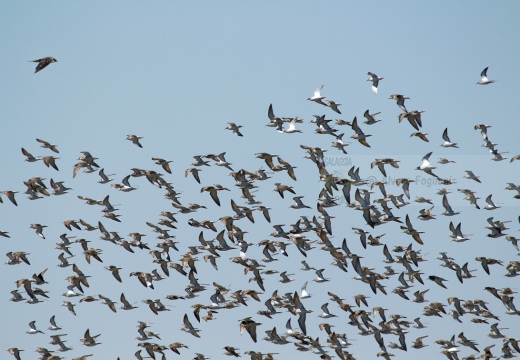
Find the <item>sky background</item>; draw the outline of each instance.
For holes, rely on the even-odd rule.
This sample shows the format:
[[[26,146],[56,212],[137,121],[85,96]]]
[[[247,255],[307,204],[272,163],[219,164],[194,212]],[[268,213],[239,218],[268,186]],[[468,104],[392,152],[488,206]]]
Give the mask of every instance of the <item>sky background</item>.
[[[325,343],[326,335],[317,325],[327,320],[352,341],[348,349],[357,359],[375,359],[379,349],[372,335],[360,336],[356,327],[348,325],[348,316],[326,294],[330,290],[354,305],[354,294],[369,295],[369,313],[375,305],[387,308],[387,314],[400,314],[411,320],[420,316],[428,329],[408,329],[408,352],[387,348],[398,359],[437,358],[442,350],[434,341],[461,333],[479,343],[479,350],[494,343],[493,354],[499,357],[502,340],[488,337],[489,325],[470,322],[473,315],[465,314],[459,323],[446,314],[441,319],[422,315],[424,306],[435,301],[445,304],[451,295],[466,300],[483,299],[499,320],[505,336],[520,338],[519,316],[507,315],[500,301],[484,290],[485,286],[518,288],[518,278],[505,277],[505,267],[493,266],[488,276],[474,257],[485,256],[508,262],[520,260],[510,241],[487,238],[487,217],[509,222],[507,234],[515,237],[519,231],[517,193],[504,190],[507,182],[519,183],[520,162],[509,163],[509,158],[520,153],[516,116],[520,29],[517,19],[520,3],[506,0],[490,6],[486,1],[426,3],[405,1],[341,2],[179,2],[95,1],[87,3],[26,1],[0,3],[0,44],[3,54],[0,71],[0,117],[2,125],[0,189],[17,191],[17,208],[4,197],[0,209],[0,231],[8,231],[11,238],[0,238],[0,251],[26,251],[32,265],[1,265],[2,332],[0,351],[13,347],[23,348],[22,359],[37,359],[36,347],[58,348],[49,344],[48,319],[54,314],[71,351],[58,354],[68,360],[89,353],[100,359],[132,359],[137,347],[137,320],[152,322],[151,330],[161,335],[162,346],[178,341],[190,346],[180,351],[183,359],[202,353],[214,359],[222,359],[225,345],[256,351],[277,353],[278,360],[295,357],[295,345],[274,345],[260,339],[275,325],[280,335],[288,318],[296,329],[298,320],[285,310],[269,319],[256,314],[275,289],[280,294],[298,291],[307,280],[312,297],[303,302],[312,311],[307,320],[308,335]],[[143,232],[150,247],[159,242],[145,222],[159,222],[161,211],[175,211],[161,190],[141,178],[129,179],[138,190],[126,194],[97,183],[99,176],[81,172],[73,179],[71,171],[82,151],[89,151],[118,184],[134,167],[161,172],[180,194],[182,204],[199,203],[208,209],[177,217],[178,229],[170,232],[179,242],[180,253],[170,252],[175,263],[193,245],[198,245],[199,229],[187,225],[188,218],[215,220],[218,231],[224,229],[217,219],[232,214],[230,200],[244,204],[228,170],[213,165],[201,171],[201,186],[184,174],[196,155],[225,153],[234,170],[268,168],[255,154],[261,152],[276,154],[296,167],[297,182],[280,172],[258,185],[256,198],[271,209],[271,225],[256,211],[254,225],[243,218],[236,224],[248,233],[245,239],[252,244],[271,238],[272,225],[283,224],[286,230],[302,216],[317,216],[316,200],[322,185],[316,168],[300,145],[325,148],[328,171],[343,176],[355,165],[364,179],[383,180],[383,176],[369,164],[377,158],[388,157],[400,160],[400,169],[387,168],[389,182],[403,176],[416,180],[410,195],[432,198],[437,219],[425,222],[416,218],[423,206],[414,202],[393,212],[404,219],[408,213],[415,228],[423,232],[424,245],[413,244],[427,259],[419,267],[424,274],[446,278],[447,291],[426,280],[425,286],[415,283],[409,294],[429,288],[427,303],[417,304],[390,293],[398,284],[397,275],[385,281],[389,295],[373,294],[367,285],[352,279],[357,274],[350,266],[348,274],[330,265],[331,256],[315,247],[306,260],[312,266],[323,269],[330,282],[312,283],[315,273],[299,271],[303,257],[292,244],[288,247],[289,255],[265,267],[294,274],[292,283],[280,284],[278,275],[265,275],[266,291],[260,302],[218,312],[216,321],[196,323],[190,305],[210,303],[213,287],[191,300],[165,301],[166,294],[182,295],[188,280],[172,270],[170,277],[155,283],[155,291],[144,287],[128,273],[158,268],[146,250],[132,254],[99,238],[99,232],[67,231],[62,221],[81,218],[95,226],[101,220],[107,229],[127,238],[130,232]],[[103,250],[101,263],[87,264],[78,243],[71,246],[75,264],[92,279],[84,295],[104,295],[117,302],[122,291],[139,309],[113,313],[104,305],[63,298],[71,268],[58,268],[56,243],[62,233],[91,241],[90,245]],[[362,265],[384,272],[382,247],[363,249],[352,227],[360,227],[374,235],[386,234],[381,240],[391,248],[413,241],[393,223],[370,229],[358,212],[341,204],[328,210],[333,219],[333,243],[339,246],[345,237],[351,250],[363,257]],[[229,258],[239,255],[237,250],[221,254],[216,271],[199,256],[197,264],[201,284],[217,282],[234,290],[259,288]],[[354,133],[349,126],[335,126],[350,143],[345,156],[331,146],[333,136],[316,134],[313,115],[350,121],[356,116],[363,131],[371,135],[368,149],[349,137]],[[36,305],[8,301],[17,279],[26,278],[45,269],[49,299]],[[24,196],[24,181],[35,176],[62,181],[72,189],[69,194],[30,201]],[[450,187],[449,202],[460,215],[445,218],[437,190],[443,187],[415,169],[430,150],[437,175],[457,181]],[[399,107],[388,97],[392,94],[408,95],[407,110],[423,110],[423,131],[428,133],[429,143],[409,136],[415,130],[405,121],[398,123]],[[36,156],[56,155],[39,147],[36,137],[58,145],[58,172],[38,163],[24,163],[21,146]],[[266,125],[269,103],[278,117],[301,117],[300,134],[280,134]],[[440,266],[437,255],[444,250],[461,265],[468,262],[476,277],[459,284],[453,272]],[[100,199],[108,195],[121,214],[121,224],[102,217],[101,208],[84,205],[77,195]],[[291,185],[311,209],[293,211],[291,196],[282,199],[273,191],[275,182]],[[502,208],[492,211],[474,209],[456,189],[475,190],[482,208],[489,193]],[[487,135],[508,160],[494,162],[474,124],[492,124]],[[259,323],[257,344],[239,332],[239,320],[250,316]],[[306,99],[323,84],[322,96],[341,104],[342,115]],[[200,187],[219,183],[232,191],[219,193],[222,206],[218,207]],[[462,223],[462,229],[472,240],[460,244],[450,241],[449,222]],[[161,298],[171,311],[154,315],[141,300]],[[98,347],[86,348],[79,340],[87,328],[100,335]],[[200,331],[201,340],[179,330],[185,313]],[[59,60],[35,75],[35,63],[27,62],[49,55]],[[375,96],[366,80],[368,70],[384,77]],[[171,176],[152,162],[151,156],[173,160]],[[497,81],[487,86],[475,85],[483,68],[489,66],[488,77]],[[123,281],[120,285],[103,266],[120,265]],[[243,125],[241,139],[224,129],[228,121]],[[44,241],[28,227],[32,222],[47,225]],[[362,123],[367,108],[383,121],[369,126]],[[443,129],[460,148],[441,148]],[[329,320],[318,317],[325,302],[337,317]],[[75,317],[60,305],[66,299],[78,304]],[[425,349],[411,349],[412,340],[427,335]],[[263,258],[260,247],[250,246],[248,256],[259,261]],[[141,136],[142,149],[125,140],[128,133]],[[26,335],[31,320],[46,334]],[[465,170],[472,170],[483,183],[462,178]],[[440,156],[457,161],[453,165],[436,164]],[[399,195],[403,190],[389,183],[386,192]],[[320,358],[311,352],[296,354],[303,359]],[[475,352],[461,345],[460,358]],[[395,335],[385,335],[385,343],[398,342]],[[213,239],[216,233],[204,230],[205,239]],[[167,359],[182,358],[168,350]],[[376,188],[371,199],[381,197]],[[306,234],[312,240],[318,240],[314,233]],[[404,267],[392,264],[400,274]]]

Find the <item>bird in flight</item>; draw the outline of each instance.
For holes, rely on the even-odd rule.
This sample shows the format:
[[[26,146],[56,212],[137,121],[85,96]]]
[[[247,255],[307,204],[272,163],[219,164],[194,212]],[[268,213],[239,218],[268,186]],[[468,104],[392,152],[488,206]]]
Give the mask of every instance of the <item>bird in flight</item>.
[[[385,79],[382,77],[380,77],[375,74],[371,72],[368,72],[369,78],[366,80],[372,82],[372,90],[377,96],[378,90],[378,84],[380,80]]]
[[[140,144],[139,140],[143,138],[132,134],[129,135],[127,135],[127,140],[131,141],[134,144],[141,148],[144,147]]]
[[[496,82],[493,80],[488,79],[487,74],[488,67],[486,67],[481,73],[481,79],[477,84],[482,85],[486,85]]]
[[[309,97],[307,100],[313,101],[320,104],[327,106],[322,100],[326,98],[322,96],[321,95],[321,91],[323,87],[323,85],[322,85],[314,92],[313,96]]]
[[[52,63],[57,62],[57,61],[55,58],[51,57],[45,57],[43,58],[30,61],[32,62],[36,62],[38,63],[35,69],[35,73],[37,73],[42,70],[46,67]]]

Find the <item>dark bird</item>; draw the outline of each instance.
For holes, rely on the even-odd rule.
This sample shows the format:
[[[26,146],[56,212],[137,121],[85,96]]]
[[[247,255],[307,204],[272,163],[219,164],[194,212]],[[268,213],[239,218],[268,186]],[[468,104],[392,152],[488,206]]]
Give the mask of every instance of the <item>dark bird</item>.
[[[54,58],[52,57],[45,57],[40,59],[34,60],[29,61],[32,62],[36,62],[38,63],[35,69],[35,73],[37,73],[42,70],[46,67],[52,63],[57,62],[58,61]]]
[[[404,104],[405,100],[409,98],[399,94],[392,94],[389,99],[395,100],[397,104],[401,109],[407,113],[408,112]]]
[[[248,317],[240,321],[240,333],[242,336],[244,329],[248,332],[252,339],[256,344],[257,341],[257,333],[256,329],[258,325],[262,325],[259,323],[257,323],[249,317]]]

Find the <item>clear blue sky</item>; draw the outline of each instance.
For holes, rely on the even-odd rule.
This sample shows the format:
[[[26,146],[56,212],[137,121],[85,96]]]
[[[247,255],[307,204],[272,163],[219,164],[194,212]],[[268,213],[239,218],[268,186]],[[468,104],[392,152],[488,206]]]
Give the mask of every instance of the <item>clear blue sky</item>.
[[[509,163],[509,158],[520,153],[516,115],[519,50],[518,2],[434,2],[375,1],[367,3],[337,1],[233,2],[44,2],[4,2],[0,6],[0,44],[3,54],[0,71],[0,117],[2,126],[0,190],[16,190],[17,208],[4,195],[0,210],[0,230],[9,232],[11,239],[0,238],[0,253],[26,251],[32,265],[1,265],[2,313],[1,352],[11,347],[23,348],[22,359],[36,359],[36,347],[58,348],[49,344],[48,319],[54,314],[72,351],[57,354],[68,360],[89,353],[100,359],[133,359],[137,347],[137,320],[152,322],[151,330],[161,335],[160,345],[183,341],[190,348],[181,350],[182,358],[192,358],[196,352],[221,360],[226,344],[246,350],[278,353],[277,359],[295,358],[295,345],[275,345],[260,339],[275,326],[281,335],[289,318],[296,329],[298,320],[284,309],[271,319],[256,314],[275,289],[280,294],[298,291],[307,280],[312,297],[303,302],[312,312],[307,319],[308,336],[317,337],[334,356],[317,324],[327,321],[352,341],[348,350],[358,359],[375,359],[379,349],[372,335],[360,336],[347,317],[327,295],[330,290],[353,304],[355,294],[369,295],[369,313],[375,305],[387,308],[387,314],[400,314],[411,320],[420,316],[428,329],[408,329],[408,352],[387,348],[398,359],[438,358],[442,350],[434,341],[463,333],[480,344],[478,349],[494,344],[493,353],[498,358],[503,340],[488,337],[489,325],[470,322],[474,316],[466,313],[459,324],[448,315],[438,318],[422,316],[424,306],[432,302],[446,303],[451,295],[466,300],[483,299],[499,320],[506,336],[519,338],[518,316],[507,315],[501,302],[483,289],[487,286],[518,288],[518,279],[505,277],[505,266],[492,266],[488,276],[474,257],[485,256],[502,260],[505,265],[520,258],[506,238],[486,238],[487,217],[509,222],[507,235],[518,235],[518,201],[514,192],[504,190],[507,182],[518,183],[520,162]],[[300,145],[326,148],[329,172],[345,175],[351,166],[359,166],[362,179],[381,180],[383,176],[369,165],[375,158],[391,157],[400,161],[400,169],[387,168],[389,182],[400,177],[412,178],[411,195],[433,198],[436,220],[422,221],[416,218],[424,205],[415,203],[392,211],[404,219],[408,213],[416,229],[423,231],[424,245],[413,244],[428,260],[419,265],[425,279],[430,274],[446,278],[447,291],[427,280],[424,286],[414,282],[409,294],[429,288],[426,304],[415,304],[390,292],[399,285],[396,276],[384,281],[389,295],[373,294],[367,285],[353,279],[356,274],[350,265],[348,274],[330,265],[331,256],[316,245],[306,260],[313,267],[324,268],[330,283],[312,283],[315,273],[299,271],[302,255],[290,244],[288,258],[278,254],[276,262],[266,264],[266,268],[295,274],[291,283],[280,284],[278,275],[265,275],[266,291],[260,302],[218,312],[216,321],[196,323],[190,305],[210,303],[213,280],[233,290],[258,288],[229,257],[238,256],[238,250],[220,254],[217,271],[199,255],[197,265],[199,282],[211,285],[194,300],[165,301],[166,294],[182,295],[188,280],[173,270],[169,278],[155,283],[155,290],[145,289],[129,272],[149,272],[159,267],[145,250],[132,254],[99,238],[99,232],[67,231],[62,221],[81,218],[94,225],[99,222],[128,239],[128,233],[141,232],[151,247],[159,241],[145,222],[158,223],[161,211],[175,211],[161,190],[139,177],[129,180],[138,189],[127,194],[97,183],[99,176],[81,172],[73,179],[71,171],[82,151],[89,151],[117,184],[135,168],[159,171],[181,193],[180,202],[204,204],[208,208],[189,215],[177,214],[178,230],[173,230],[180,252],[170,251],[175,263],[193,245],[198,245],[199,229],[187,225],[188,218],[215,220],[218,231],[224,228],[217,219],[232,214],[230,199],[242,205],[241,193],[225,168],[210,166],[201,172],[202,185],[183,175],[196,155],[225,153],[234,170],[268,168],[255,154],[261,152],[276,154],[296,167],[297,182],[280,171],[267,181],[257,183],[256,198],[271,209],[271,225],[256,211],[254,225],[245,218],[237,222],[251,244],[271,238],[272,225],[283,224],[287,231],[300,215],[317,216],[316,200],[322,185],[316,168]],[[64,233],[91,241],[89,245],[102,250],[102,263],[87,264],[78,243],[71,246],[75,264],[92,279],[84,295],[104,295],[118,302],[121,291],[140,308],[130,311],[118,310],[116,314],[100,303],[78,303],[74,317],[62,305],[71,268],[57,268],[59,251],[55,247]],[[390,248],[412,242],[394,222],[370,229],[358,212],[342,204],[330,209],[335,246],[346,238],[352,251],[363,257],[362,264],[382,273],[385,265],[381,247],[362,248],[351,227],[360,227],[381,239]],[[346,156],[330,146],[334,137],[314,133],[313,114],[350,121],[356,116],[372,147],[368,149],[349,137],[354,133],[349,126],[335,126],[349,144]],[[16,281],[46,269],[48,300],[35,305],[8,301]],[[437,184],[428,183],[429,176],[414,170],[428,151],[439,176],[456,180],[448,200],[459,215],[445,218]],[[24,181],[36,176],[63,182],[72,189],[68,194],[31,201],[26,198]],[[405,94],[407,110],[423,110],[423,131],[428,133],[429,144],[409,135],[414,131],[406,121],[398,123],[399,109],[389,95]],[[269,103],[278,117],[301,117],[301,134],[280,134],[266,125]],[[444,250],[461,265],[468,261],[477,278],[458,283],[454,272],[440,266],[437,256]],[[121,213],[121,224],[102,217],[101,208],[85,205],[77,195],[100,199],[108,194]],[[291,210],[292,195],[282,199],[273,191],[275,182],[291,185],[311,209]],[[474,124],[490,124],[489,138],[508,159],[494,163]],[[457,189],[475,190],[482,208],[489,193],[502,208],[491,211],[474,209]],[[42,162],[24,163],[21,146],[36,156],[56,155],[59,172],[45,167]],[[249,316],[260,323],[256,345],[246,334],[239,336],[239,320]],[[322,84],[322,96],[341,104],[342,115],[306,99]],[[462,223],[462,231],[472,239],[461,244],[450,241],[449,222]],[[200,187],[219,183],[232,191],[220,192],[221,208]],[[155,315],[141,302],[145,299],[162,299],[171,311]],[[180,331],[185,312],[200,331],[201,340]],[[88,327],[92,334],[100,334],[100,345],[88,349],[79,340]],[[35,75],[36,64],[28,61],[49,55],[59,60]],[[384,77],[375,96],[366,80],[368,70]],[[151,161],[152,156],[173,160],[171,176]],[[113,264],[122,268],[122,285],[102,267]],[[36,137],[58,145],[59,155],[38,146]],[[367,108],[383,121],[369,126],[362,123]],[[485,86],[476,85],[485,66],[495,83]],[[242,139],[224,129],[229,121],[242,125]],[[336,319],[319,319],[320,306],[327,302]],[[460,148],[441,148],[443,129]],[[425,350],[410,349],[413,339],[427,335]],[[44,241],[28,227],[35,222],[46,226]],[[128,133],[141,136],[142,150],[125,140]],[[250,246],[248,256],[259,261],[263,258],[260,247]],[[25,334],[31,320],[46,334]],[[481,183],[462,178],[466,169],[480,176]],[[403,190],[389,183],[387,193],[399,195]],[[455,160],[456,164],[438,165],[440,156]],[[320,358],[311,352],[296,354],[303,359]],[[395,335],[384,335],[386,344],[399,341]],[[460,346],[461,359],[474,351]],[[204,230],[205,239],[214,239],[214,232]],[[400,273],[405,269],[399,264],[391,265]],[[168,349],[167,359],[179,357]],[[381,197],[376,187],[371,200]],[[312,231],[308,239],[318,240]]]

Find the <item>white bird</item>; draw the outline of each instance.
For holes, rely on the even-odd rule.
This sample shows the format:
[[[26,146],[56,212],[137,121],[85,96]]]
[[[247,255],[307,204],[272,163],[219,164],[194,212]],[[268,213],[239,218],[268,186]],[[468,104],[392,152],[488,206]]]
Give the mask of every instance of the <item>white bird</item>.
[[[382,77],[380,77],[375,74],[371,72],[368,72],[369,78],[366,80],[372,82],[372,90],[376,95],[378,92],[378,84],[380,80],[385,79]]]
[[[281,122],[279,126],[277,129],[279,133],[300,133],[303,131],[296,129],[295,125],[297,121],[297,118],[295,118],[291,121],[290,122],[288,128],[284,130],[282,128],[282,124]]]
[[[320,93],[323,87],[323,85],[322,85],[314,92],[313,96],[312,96],[306,99],[308,100],[316,102],[325,106],[327,106],[326,104],[321,101],[326,98],[320,95],[322,94]]]
[[[490,84],[496,82],[493,80],[488,79],[487,74],[488,67],[487,67],[481,72],[480,77],[481,75],[481,79],[477,84],[481,85],[485,85]]]
[[[44,333],[40,330],[36,329],[35,322],[36,321],[31,321],[29,324],[29,329],[26,333],[31,334]]]
[[[291,323],[291,319],[290,317],[286,323],[286,331],[285,333],[289,335],[291,334],[295,334],[297,332],[292,328]]]
[[[420,170],[425,172],[435,177],[437,177],[438,176],[434,174],[433,175],[432,170],[436,168],[436,167],[431,166],[429,159],[430,155],[431,157],[432,152],[427,153],[422,159],[422,163],[418,168],[417,166],[416,170]]]
[[[448,128],[446,128],[443,133],[442,138],[444,139],[444,143],[440,145],[443,147],[453,147],[458,148],[457,143],[452,143],[448,135]]]
[[[75,297],[80,295],[80,293],[75,292],[74,289],[76,286],[74,285],[71,285],[67,286],[67,290],[68,289],[65,293],[61,294],[66,297]]]
[[[301,292],[300,299],[307,298],[311,297],[310,293],[307,290],[307,286],[308,282],[305,282],[301,289]]]

